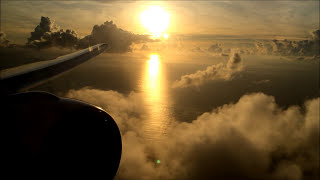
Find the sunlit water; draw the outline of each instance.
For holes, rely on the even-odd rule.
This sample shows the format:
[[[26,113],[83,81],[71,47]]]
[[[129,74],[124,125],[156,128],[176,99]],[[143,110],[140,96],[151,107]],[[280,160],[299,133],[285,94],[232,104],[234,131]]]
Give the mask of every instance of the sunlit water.
[[[147,139],[158,140],[164,137],[167,128],[169,124],[172,117],[170,110],[170,103],[167,90],[168,88],[168,83],[166,80],[166,74],[163,69],[161,59],[158,54],[152,54],[149,59],[145,63],[145,69],[143,72],[142,79],[140,86],[141,90],[143,94],[147,118],[145,122],[143,122],[143,129],[145,133],[145,138]]]
[[[168,128],[171,127],[173,121],[186,122],[190,122],[194,120],[203,113],[212,111],[213,109],[223,105],[236,102],[245,94],[259,92],[274,96],[277,103],[285,108],[293,104],[300,105],[307,99],[319,96],[319,62],[289,60],[274,56],[242,56],[245,69],[230,81],[210,81],[199,87],[178,88],[176,89],[172,88],[172,83],[183,75],[193,73],[199,70],[204,70],[207,66],[219,63],[225,63],[229,57],[195,56],[176,56],[172,57],[161,54],[146,54],[142,56],[131,54],[121,55],[103,54],[79,66],[70,72],[66,73],[55,79],[31,90],[41,90],[50,92],[60,96],[64,96],[68,93],[70,89],[78,90],[86,87],[107,91],[111,90],[116,91],[126,96],[132,92],[141,94],[143,99],[143,106],[145,117],[141,118],[142,124],[143,136],[150,142],[164,138]]]

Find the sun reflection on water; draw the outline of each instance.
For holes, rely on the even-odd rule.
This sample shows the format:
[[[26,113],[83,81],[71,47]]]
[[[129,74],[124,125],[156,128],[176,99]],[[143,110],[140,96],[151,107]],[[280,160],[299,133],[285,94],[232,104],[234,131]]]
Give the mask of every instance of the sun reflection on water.
[[[143,76],[144,80],[142,84],[142,90],[144,94],[145,106],[147,111],[148,117],[144,124],[144,129],[146,138],[153,140],[157,140],[162,138],[165,133],[167,127],[169,122],[170,117],[169,108],[169,104],[166,87],[168,86],[165,80],[165,73],[163,73],[163,69],[160,57],[156,54],[152,54],[148,60],[146,64],[146,69]]]
[[[157,78],[157,77],[159,70],[159,56],[157,55],[150,55],[150,60],[148,61],[149,65],[148,69],[150,77],[153,78]]]

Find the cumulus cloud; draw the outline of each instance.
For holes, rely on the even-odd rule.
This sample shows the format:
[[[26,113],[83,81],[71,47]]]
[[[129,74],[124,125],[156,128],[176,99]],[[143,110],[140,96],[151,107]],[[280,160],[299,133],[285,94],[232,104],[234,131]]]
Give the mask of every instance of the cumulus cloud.
[[[86,88],[79,91],[71,90],[67,96],[71,98],[75,98],[89,102],[98,102],[94,105],[98,105],[102,107],[107,111],[111,113],[112,116],[116,119],[119,126],[123,132],[131,131],[138,132],[135,126],[139,126],[140,115],[142,115],[144,111],[143,105],[143,100],[141,95],[133,92],[126,96],[123,95],[115,91],[104,91]],[[99,101],[101,97],[103,100]]]
[[[301,40],[297,41],[291,40],[284,39],[286,40],[276,40],[276,39],[269,42],[263,41],[265,42],[256,42],[255,45],[256,48],[255,51],[256,54],[271,54],[275,55],[292,56],[317,56],[320,54],[319,43],[320,30],[316,30],[311,33],[312,37],[311,39]]]
[[[10,41],[6,39],[6,34],[4,32],[0,32],[0,47],[5,47],[9,46],[9,43]]]
[[[212,44],[208,49],[209,52],[218,53],[222,53],[223,51],[222,45],[217,43],[216,44]]]
[[[148,35],[140,35],[129,32],[117,27],[112,21],[107,21],[100,25],[95,25],[92,30],[91,34],[83,38],[79,38],[77,34],[74,30],[67,29],[67,30],[60,29],[55,23],[55,22],[48,17],[41,17],[40,24],[36,26],[30,37],[26,45],[29,47],[40,48],[50,47],[55,46],[61,47],[80,48],[86,48],[90,46],[95,45],[99,43],[106,43],[110,45],[109,52],[127,52],[131,51],[131,45],[134,43],[141,43],[146,42],[159,41],[150,39]]]
[[[316,30],[311,33],[313,41],[314,40],[318,40],[319,42],[320,38],[320,29],[319,29],[317,30]]]
[[[239,53],[234,53],[233,55],[228,61],[226,65],[223,65],[222,63],[210,66],[207,67],[206,70],[198,71],[195,73],[182,76],[181,78],[173,83],[173,88],[183,88],[191,86],[199,86],[208,81],[213,80],[230,80],[236,72],[238,72],[242,70],[242,61],[240,56]]]
[[[79,40],[76,32],[72,30],[68,29],[65,32],[63,29],[59,29],[59,27],[48,17],[43,17],[42,15],[40,23],[34,30],[31,34],[30,38],[28,38],[27,46],[29,47],[33,47],[40,48],[56,46],[65,47],[72,47],[76,48],[77,46],[78,40]]]
[[[109,44],[111,48],[110,48],[109,52],[126,52],[131,51],[131,45],[134,43],[140,43],[156,41],[157,40],[153,40],[147,35],[140,35],[129,32],[117,27],[113,22],[114,21],[107,21],[100,25],[95,25],[92,30],[91,34],[85,37],[79,41],[79,47],[84,48],[84,47],[88,47],[89,44],[92,45],[100,43],[107,43]]]
[[[116,179],[186,179],[260,179],[264,180],[271,179],[282,180],[319,179],[319,98],[306,101],[303,107],[293,106],[283,109],[276,104],[274,97],[259,93],[244,95],[236,104],[228,104],[201,115],[191,123],[183,122],[175,122],[168,129],[164,138],[161,142],[153,143],[143,140],[141,122],[145,121],[142,96],[136,93],[132,93],[126,96],[113,91],[107,91],[88,89],[73,90],[68,93],[68,97],[80,99],[102,107],[114,117],[120,127],[123,139],[123,154],[119,170]],[[160,159],[161,163],[157,164],[155,159]]]
[[[273,49],[270,43],[261,42],[257,41],[256,43],[255,41],[255,46],[256,50],[255,48],[256,52],[254,53],[259,54],[271,54],[273,50]]]

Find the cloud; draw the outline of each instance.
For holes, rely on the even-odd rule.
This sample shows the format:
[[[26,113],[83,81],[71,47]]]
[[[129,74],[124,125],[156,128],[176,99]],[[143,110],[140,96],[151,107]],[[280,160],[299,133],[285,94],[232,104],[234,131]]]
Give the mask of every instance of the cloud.
[[[300,40],[295,41],[293,40],[276,40],[276,39],[269,42],[263,41],[265,42],[256,42],[255,45],[256,48],[255,51],[256,54],[269,54],[287,56],[317,56],[320,54],[319,49],[319,40],[320,30],[316,30],[311,33],[312,37],[312,39]]]
[[[238,72],[242,70],[242,61],[240,56],[239,53],[234,53],[233,55],[228,61],[226,65],[223,65],[222,63],[210,66],[207,67],[206,70],[198,71],[195,73],[187,75],[182,76],[180,79],[174,82],[172,87],[175,88],[183,88],[191,86],[199,86],[208,81],[213,80],[230,80],[234,74],[234,73]]]
[[[123,154],[119,170],[116,179],[155,179],[263,179],[274,179],[278,180],[293,179],[319,179],[319,98],[306,101],[303,107],[293,106],[283,109],[276,104],[274,97],[259,93],[244,95],[234,104],[228,104],[201,115],[191,123],[183,122],[174,122],[168,129],[161,142],[153,143],[144,139],[141,123],[146,120],[143,98],[140,94],[134,93],[125,96],[114,91],[106,91],[90,89],[82,89],[77,91],[73,90],[68,93],[68,97],[80,99],[102,107],[116,119],[122,133],[123,143]],[[155,163],[157,159],[161,160],[160,164]]]
[[[320,56],[298,56],[294,59],[300,61],[311,61],[316,62],[320,61]],[[287,58],[285,59],[290,60],[291,60],[293,59]]]
[[[195,46],[190,50],[193,52],[203,52],[203,51],[199,46]]]
[[[319,55],[319,40],[312,40],[292,41],[285,40],[281,41],[278,41],[274,40],[272,44],[273,48],[273,53],[282,55],[301,56],[308,56]]]
[[[317,30],[316,30],[311,33],[313,41],[314,40],[318,40],[319,42],[320,38],[320,29],[319,29]]]
[[[109,52],[129,52],[133,49],[131,49],[131,45],[134,43],[140,43],[156,41],[158,40],[154,40],[150,39],[148,35],[144,35],[134,34],[117,27],[113,22],[114,21],[107,21],[100,25],[95,25],[92,30],[91,34],[85,37],[79,41],[79,47],[84,48],[84,47],[88,47],[89,44],[92,45],[100,43],[107,43],[109,44],[111,48],[110,48]]]
[[[63,29],[59,29],[59,27],[48,17],[43,17],[42,15],[40,23],[34,30],[31,34],[30,38],[28,38],[27,46],[30,47],[40,48],[56,46],[65,47],[72,47],[76,48],[77,46],[78,40],[79,40],[76,32],[72,30],[68,29],[65,32]]]
[[[218,53],[222,53],[223,52],[223,48],[222,48],[221,44],[215,44],[211,45],[208,49],[209,52]]]
[[[257,41],[256,43],[255,41],[255,48],[256,52],[253,53],[257,54],[271,54],[272,52],[272,47],[270,43],[262,42]]]
[[[150,49],[148,45],[144,44],[143,44],[140,49],[142,51],[150,51]]]
[[[268,79],[264,79],[264,80],[255,81],[252,83],[257,84],[266,84],[271,82],[272,81]]]
[[[105,91],[90,89],[85,88],[79,91],[72,90],[68,92],[68,97],[73,98],[77,98],[89,102],[99,102],[95,104],[103,107],[106,111],[110,112],[112,116],[116,119],[118,124],[120,127],[122,132],[133,131],[137,131],[135,126],[140,124],[139,123],[140,118],[139,115],[143,114],[144,110],[143,106],[141,106],[143,100],[141,95],[133,92],[126,96],[123,95],[115,91]],[[103,100],[99,100],[101,97]]]
[[[55,22],[48,17],[43,17],[42,15],[41,19],[40,24],[36,26],[30,37],[26,45],[29,47],[40,48],[45,48],[55,46],[59,47],[80,48],[86,48],[90,46],[95,45],[99,43],[106,43],[110,45],[109,52],[127,52],[131,51],[131,45],[134,43],[138,43],[158,41],[150,39],[148,35],[140,35],[129,32],[117,27],[112,21],[107,21],[100,25],[94,25],[91,34],[84,37],[85,38],[80,39],[75,31],[70,29],[64,30],[59,28],[55,23]]]
[[[271,40],[256,40],[252,42],[244,40],[239,43],[235,41],[231,48],[227,48],[225,44],[223,45],[219,43],[212,44],[208,47],[207,52],[217,54],[228,54],[233,51],[234,52],[235,50],[241,54],[254,55],[254,54],[259,55],[268,55],[291,56],[306,56],[310,57],[315,56],[319,56],[320,52],[319,45],[320,29],[310,32],[311,35],[309,39],[301,40],[286,40],[288,39],[280,40],[275,39]]]
[[[0,32],[0,47],[5,47],[9,46],[9,43],[10,41],[6,39],[6,34],[4,32]]]

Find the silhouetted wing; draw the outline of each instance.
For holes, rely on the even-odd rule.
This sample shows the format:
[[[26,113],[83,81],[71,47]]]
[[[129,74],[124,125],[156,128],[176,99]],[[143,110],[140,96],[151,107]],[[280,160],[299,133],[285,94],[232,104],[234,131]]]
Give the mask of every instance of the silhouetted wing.
[[[0,93],[3,95],[14,93],[19,91],[23,89],[29,88],[43,82],[60,74],[67,71],[99,54],[108,48],[107,44],[102,43],[67,55],[61,56],[55,59],[28,64],[12,68],[6,69],[0,72]]]

